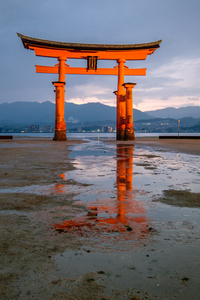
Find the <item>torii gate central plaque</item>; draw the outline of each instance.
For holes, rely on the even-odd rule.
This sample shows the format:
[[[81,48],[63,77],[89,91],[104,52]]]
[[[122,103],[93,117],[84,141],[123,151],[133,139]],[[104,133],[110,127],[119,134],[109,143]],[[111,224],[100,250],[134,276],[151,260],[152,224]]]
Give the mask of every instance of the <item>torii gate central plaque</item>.
[[[58,42],[34,38],[22,35],[17,33],[26,49],[34,50],[36,55],[36,56],[51,57],[57,58],[58,62],[55,66],[40,66],[36,65],[36,73],[55,73],[59,74],[58,81],[53,82],[55,87],[56,99],[55,126],[55,131],[54,140],[62,141],[67,140],[66,135],[66,124],[64,118],[65,94],[65,74],[99,75],[118,75],[118,80],[117,91],[115,92],[117,100],[117,140],[130,140],[134,139],[133,121],[132,94],[132,89],[135,85],[135,83],[124,83],[124,76],[146,76],[146,68],[130,69],[124,64],[128,60],[145,60],[147,56],[152,54],[156,49],[160,47],[161,40],[155,42],[142,44],[119,45],[101,44],[88,44],[74,43]],[[67,59],[85,59],[87,62],[87,67],[83,68],[71,67],[66,64]],[[110,68],[98,68],[98,60],[114,60],[117,62],[117,66]]]

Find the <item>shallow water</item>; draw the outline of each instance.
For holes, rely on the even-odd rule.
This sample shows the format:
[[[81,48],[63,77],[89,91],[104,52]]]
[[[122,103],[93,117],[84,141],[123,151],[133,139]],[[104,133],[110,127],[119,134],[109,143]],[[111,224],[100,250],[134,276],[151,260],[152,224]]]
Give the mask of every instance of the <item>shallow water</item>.
[[[91,272],[97,275],[99,284],[104,285],[106,295],[112,294],[112,289],[126,290],[131,288],[136,291],[141,292],[147,291],[152,298],[167,299],[197,299],[200,291],[199,283],[200,277],[199,269],[200,265],[200,209],[174,207],[153,201],[162,195],[163,190],[173,189],[178,190],[184,190],[200,193],[198,156],[181,153],[163,151],[163,149],[145,146],[115,145],[93,140],[86,144],[80,144],[72,147],[71,157],[74,161],[76,170],[64,173],[62,177],[91,185],[84,188],[84,192],[75,196],[76,203],[85,205],[88,211],[79,215],[73,220],[67,220],[59,224],[54,224],[54,229],[60,232],[73,232],[80,240],[84,240],[88,246],[82,248],[78,251],[68,251],[55,257],[61,273],[66,278],[76,278],[84,273]],[[124,299],[124,295],[120,299]]]
[[[71,157],[77,169],[60,175],[66,179],[72,179],[78,182],[89,184],[89,186],[84,188],[84,192],[74,197],[79,203],[86,205],[89,211],[89,215],[83,217],[89,221],[91,216],[95,217],[96,223],[118,224],[129,225],[134,222],[142,224],[148,220],[151,215],[152,207],[158,206],[157,210],[163,205],[151,202],[162,195],[163,190],[171,189],[180,190],[187,190],[193,192],[200,192],[199,179],[198,156],[181,153],[165,152],[155,148],[137,146],[120,144],[116,145],[93,140],[85,144],[80,144],[72,147]],[[165,211],[167,216],[167,210],[171,208],[166,206]]]

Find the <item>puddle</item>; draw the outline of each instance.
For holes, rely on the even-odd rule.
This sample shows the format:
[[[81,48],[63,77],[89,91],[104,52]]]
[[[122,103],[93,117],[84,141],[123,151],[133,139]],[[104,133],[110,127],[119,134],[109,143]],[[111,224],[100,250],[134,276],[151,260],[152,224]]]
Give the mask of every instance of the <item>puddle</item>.
[[[108,146],[105,147],[103,143],[92,141],[91,144],[84,145],[84,151],[81,152],[82,147],[78,144],[72,152],[78,151],[78,156],[72,154],[77,170],[65,173],[65,179],[72,179],[81,182],[93,184],[86,188],[83,194],[80,194],[75,197],[79,204],[83,204],[89,209],[86,213],[78,216],[73,220],[68,220],[59,224],[54,224],[54,229],[60,232],[66,232],[71,231],[75,232],[81,236],[93,235],[94,236],[98,234],[104,241],[108,240],[112,237],[115,241],[124,240],[133,240],[138,241],[145,238],[149,234],[148,221],[146,215],[146,211],[145,202],[136,197],[138,192],[133,190],[132,178],[133,176],[133,147],[128,147],[118,146],[116,152],[115,148]],[[86,150],[87,156],[84,155]]]
[[[196,299],[200,292],[199,283],[199,272],[200,262],[199,258],[200,238],[200,209],[194,208],[170,206],[154,200],[163,195],[163,191],[172,189],[188,191],[199,194],[199,177],[198,156],[161,151],[147,147],[141,148],[136,146],[118,145],[110,145],[93,141],[85,145],[79,145],[72,148],[71,156],[76,164],[76,170],[65,173],[65,180],[71,179],[83,183],[92,184],[85,188],[84,192],[74,197],[77,204],[82,204],[87,208],[87,212],[78,215],[73,219],[66,218],[66,221],[54,224],[53,228],[59,234],[64,235],[71,232],[87,245],[75,251],[71,250],[54,256],[61,275],[68,283],[68,288],[73,291],[84,280],[94,282],[104,288],[104,296],[119,299],[137,299],[136,295],[141,299],[148,297],[154,299],[171,299]],[[113,297],[113,290],[121,292]],[[148,290],[148,295],[144,294]]]
[[[102,142],[93,140],[86,144],[80,144],[71,148],[71,156],[76,166],[76,170],[70,171],[62,175],[63,179],[89,184],[91,185],[84,188],[83,192],[74,197],[77,204],[83,205],[87,208],[87,212],[79,215],[74,219],[54,224],[53,228],[60,233],[68,232],[72,232],[82,238],[92,237],[95,241],[96,236],[109,248],[109,243],[118,243],[121,241],[126,242],[122,248],[130,247],[131,245],[144,244],[144,240],[148,240],[151,235],[149,228],[153,228],[156,220],[160,213],[164,219],[168,216],[171,207],[163,209],[162,203],[152,203],[152,201],[161,196],[164,190],[173,189],[179,190],[186,189],[199,193],[199,183],[197,162],[198,156],[168,152],[160,153],[159,149],[157,150],[147,147],[141,148],[136,146],[120,144],[116,145],[112,145]],[[185,178],[185,173],[190,173],[189,178]]]

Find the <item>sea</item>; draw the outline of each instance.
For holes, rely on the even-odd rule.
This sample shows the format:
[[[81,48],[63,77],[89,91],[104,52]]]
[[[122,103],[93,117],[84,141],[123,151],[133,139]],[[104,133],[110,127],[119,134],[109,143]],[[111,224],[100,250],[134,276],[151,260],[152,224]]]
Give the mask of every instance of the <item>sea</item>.
[[[110,139],[115,139],[116,137],[116,133],[100,133],[94,132],[96,133],[67,133],[67,138],[72,139],[103,139],[101,138]],[[0,135],[11,135],[14,137],[28,137],[49,138],[53,138],[54,134],[54,133],[8,133],[1,133]],[[139,137],[149,137],[167,136],[169,135],[174,136],[178,136],[178,133],[135,133],[136,138]],[[188,136],[186,135],[195,136],[200,136],[200,133],[180,133],[179,136]]]

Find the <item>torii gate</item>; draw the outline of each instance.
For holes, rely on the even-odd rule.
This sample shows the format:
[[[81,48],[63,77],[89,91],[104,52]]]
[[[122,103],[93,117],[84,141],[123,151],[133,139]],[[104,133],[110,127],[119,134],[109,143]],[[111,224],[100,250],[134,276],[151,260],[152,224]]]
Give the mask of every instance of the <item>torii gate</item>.
[[[117,100],[117,140],[131,140],[135,139],[133,124],[132,88],[135,86],[135,83],[124,83],[124,76],[146,76],[146,68],[130,69],[125,65],[126,60],[145,60],[147,56],[152,54],[156,49],[160,47],[161,40],[155,42],[142,44],[119,45],[103,44],[93,44],[71,43],[50,41],[26,36],[16,33],[20,37],[25,48],[35,51],[36,56],[51,57],[57,58],[59,63],[54,66],[40,66],[36,65],[36,73],[54,73],[59,74],[58,81],[53,82],[55,87],[56,97],[55,130],[54,140],[62,141],[67,140],[66,135],[66,124],[64,118],[65,92],[65,74],[99,75],[118,75],[118,82],[117,91],[115,92]],[[69,59],[83,59],[87,60],[87,67],[83,68],[71,67],[65,63]],[[118,65],[113,68],[97,68],[97,64],[98,60],[116,60]]]

